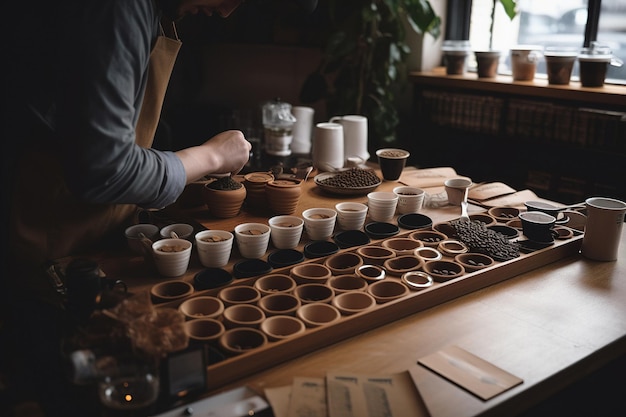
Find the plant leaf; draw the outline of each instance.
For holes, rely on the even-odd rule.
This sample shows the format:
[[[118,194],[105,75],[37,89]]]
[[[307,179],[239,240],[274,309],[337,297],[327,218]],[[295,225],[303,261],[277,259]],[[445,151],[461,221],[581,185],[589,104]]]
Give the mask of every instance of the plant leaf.
[[[514,19],[517,13],[516,7],[517,6],[516,1],[517,0],[500,0],[500,2],[504,8],[505,11],[508,17],[512,20]]]

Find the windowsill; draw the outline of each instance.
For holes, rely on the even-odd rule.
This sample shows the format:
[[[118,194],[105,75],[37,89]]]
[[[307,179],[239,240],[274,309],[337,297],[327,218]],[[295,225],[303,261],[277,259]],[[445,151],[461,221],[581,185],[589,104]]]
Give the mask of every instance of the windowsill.
[[[602,87],[596,88],[582,87],[579,82],[573,81],[568,85],[563,86],[555,85],[549,85],[547,79],[536,79],[532,81],[513,81],[511,76],[499,75],[494,78],[478,78],[476,73],[467,73],[463,75],[447,75],[444,67],[439,67],[427,72],[410,72],[410,80],[415,84],[426,86],[440,87],[465,90],[477,90],[483,92],[489,92],[509,94],[539,98],[547,98],[606,106],[618,110],[614,107],[626,109],[626,86],[606,84]]]

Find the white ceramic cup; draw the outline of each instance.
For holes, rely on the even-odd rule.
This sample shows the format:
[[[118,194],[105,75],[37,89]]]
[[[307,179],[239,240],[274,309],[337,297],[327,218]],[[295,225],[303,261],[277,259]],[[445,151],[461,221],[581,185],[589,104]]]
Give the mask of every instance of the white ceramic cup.
[[[180,239],[169,238],[159,240],[153,243],[152,248],[153,256],[157,270],[162,275],[168,277],[175,277],[183,275],[187,270],[191,255],[192,243],[185,239]]]
[[[344,138],[344,157],[348,159],[356,157],[360,159],[364,162],[368,160],[370,156],[368,149],[368,121],[365,116],[357,115],[347,115],[343,116],[335,116],[330,119],[330,123],[339,123],[343,126]]]
[[[292,152],[298,154],[308,154],[311,150],[311,139],[313,132],[314,109],[310,107],[300,106],[294,106],[292,109],[292,113],[296,119],[292,132],[293,132],[293,139],[291,145]]]
[[[471,179],[467,178],[453,178],[445,181],[444,184],[445,189],[448,199],[450,205],[460,206],[466,192],[472,184]]]
[[[304,219],[305,229],[308,235],[311,240],[325,240],[331,237],[333,233],[335,224],[336,223],[337,213],[335,210],[327,208],[312,208],[304,211],[302,215]]]
[[[158,226],[151,224],[143,223],[130,226],[125,229],[125,234],[128,244],[129,248],[135,253],[140,254],[144,254],[144,248],[143,239],[142,235],[151,241],[156,241],[159,237],[159,230]]]
[[[325,122],[316,124],[314,131],[314,136],[312,144],[312,158],[314,167],[321,171],[332,171],[344,167],[344,142],[343,125],[336,123],[329,123]]]
[[[398,197],[397,210],[399,214],[418,213],[422,207],[425,195],[425,191],[417,187],[405,186],[394,187],[393,191]]]
[[[362,229],[368,212],[368,206],[364,204],[355,202],[342,202],[335,205],[335,209],[337,212],[337,222],[339,227],[343,230],[358,230]]]
[[[260,223],[244,223],[236,226],[235,229],[235,234],[238,248],[242,257],[250,259],[258,259],[264,256],[267,250],[270,240],[271,230],[268,225]]]
[[[584,233],[581,252],[587,258],[600,261],[613,261],[617,259],[617,254],[619,246],[621,234],[626,212],[626,203],[622,201],[610,198],[595,197],[586,199],[587,215],[587,220]]]
[[[221,267],[226,265],[230,258],[234,238],[233,234],[227,231],[219,230],[204,230],[195,235],[196,246],[201,264],[206,267]]]
[[[176,223],[165,226],[160,230],[160,234],[161,238],[176,238],[187,239],[191,238],[194,230],[193,226],[189,224],[183,223]]]
[[[372,220],[378,222],[392,222],[397,207],[398,197],[395,193],[381,191],[379,192],[372,192],[367,195],[368,201],[369,215]]]
[[[293,249],[298,246],[303,231],[304,221],[301,217],[286,215],[280,215],[270,218],[268,222],[271,229],[271,240],[273,245],[278,249]]]

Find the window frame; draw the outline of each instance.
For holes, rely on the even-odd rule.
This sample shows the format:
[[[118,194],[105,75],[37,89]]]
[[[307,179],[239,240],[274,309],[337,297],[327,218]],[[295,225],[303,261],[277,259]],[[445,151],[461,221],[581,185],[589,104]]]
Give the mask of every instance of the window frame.
[[[472,0],[447,0],[446,22],[445,35],[445,40],[465,40],[469,39],[472,4]],[[593,41],[597,40],[602,0],[588,0],[587,17],[587,22],[585,26],[584,39],[584,43],[581,47],[589,47]]]

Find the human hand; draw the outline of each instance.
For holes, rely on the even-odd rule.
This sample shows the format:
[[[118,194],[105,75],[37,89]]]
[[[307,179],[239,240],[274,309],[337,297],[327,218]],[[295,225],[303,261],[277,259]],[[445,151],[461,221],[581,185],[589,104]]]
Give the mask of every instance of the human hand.
[[[208,140],[201,145],[189,148],[176,152],[183,164],[187,173],[187,181],[191,182],[210,174],[224,174],[229,173],[233,175],[237,174],[246,164],[250,155],[251,145],[245,138],[241,131],[233,130],[229,130],[218,134]]]

